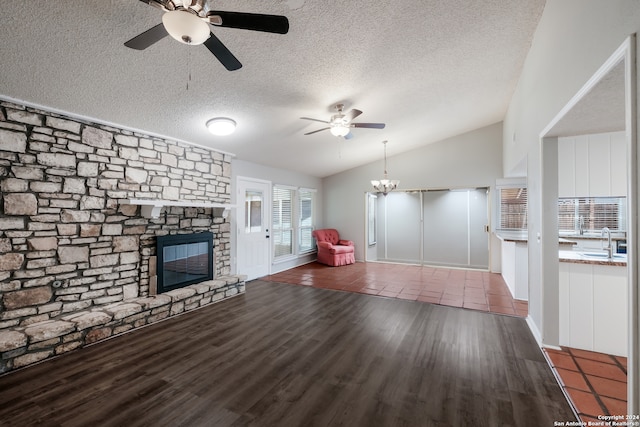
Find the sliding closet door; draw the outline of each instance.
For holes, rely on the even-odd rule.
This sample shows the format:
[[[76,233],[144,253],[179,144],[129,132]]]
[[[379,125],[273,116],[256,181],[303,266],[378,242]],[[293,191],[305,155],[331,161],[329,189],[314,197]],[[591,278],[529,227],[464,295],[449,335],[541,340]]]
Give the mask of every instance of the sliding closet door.
[[[424,207],[424,263],[434,265],[481,268],[488,268],[489,251],[488,246],[488,234],[485,230],[488,220],[488,210],[486,189],[472,190],[454,190],[428,191],[423,193]]]
[[[424,205],[424,260],[426,264],[446,266],[467,266],[468,254],[468,225],[467,192],[443,190],[440,191],[428,191],[423,193]]]
[[[476,190],[469,190],[469,221],[470,257],[469,266],[476,268],[488,268],[489,264],[489,234],[486,228],[489,224],[488,199],[487,189],[478,189]]]
[[[397,191],[378,197],[377,252],[377,259],[381,261],[399,262],[454,267],[488,268],[489,261],[488,234],[485,230],[488,220],[487,189],[470,190],[434,190],[418,192],[407,192]]]
[[[388,261],[412,263],[420,263],[421,259],[421,206],[420,193],[393,192],[383,196],[377,197],[380,203],[378,213],[383,210],[383,214],[378,216],[383,218],[386,227],[385,236],[382,240],[386,245],[379,245],[383,253],[378,252],[379,259]]]

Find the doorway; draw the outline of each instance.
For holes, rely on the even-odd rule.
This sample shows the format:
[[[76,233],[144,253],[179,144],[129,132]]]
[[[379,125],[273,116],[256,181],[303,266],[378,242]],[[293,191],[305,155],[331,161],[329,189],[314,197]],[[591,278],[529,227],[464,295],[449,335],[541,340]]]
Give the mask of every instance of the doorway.
[[[269,232],[271,221],[269,216],[271,201],[271,182],[242,177],[237,177],[237,193],[236,198],[238,206],[237,229],[237,271],[247,276],[247,280],[251,280],[268,275],[270,271],[270,255],[271,249]]]
[[[567,104],[540,134],[541,164],[541,206],[545,214],[540,216],[541,222],[537,240],[541,267],[542,286],[539,303],[542,331],[537,331],[541,345],[553,348],[561,344],[560,317],[566,308],[559,305],[562,299],[559,276],[559,224],[558,220],[559,172],[559,141],[563,136],[590,135],[607,132],[624,131],[626,154],[627,243],[626,300],[620,301],[628,310],[628,331],[626,335],[628,352],[627,381],[627,413],[636,414],[640,408],[640,360],[638,352],[640,339],[638,316],[639,297],[638,284],[638,216],[637,133],[635,36],[630,36]],[[602,156],[598,156],[599,166],[602,162]],[[583,180],[578,180],[578,184],[584,184]]]

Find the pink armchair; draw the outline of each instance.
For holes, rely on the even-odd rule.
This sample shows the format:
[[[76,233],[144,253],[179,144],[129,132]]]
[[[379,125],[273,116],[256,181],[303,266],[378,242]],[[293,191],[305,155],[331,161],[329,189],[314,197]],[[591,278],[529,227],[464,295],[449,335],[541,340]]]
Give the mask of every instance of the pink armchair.
[[[317,262],[331,266],[341,266],[355,263],[354,246],[353,242],[349,240],[341,240],[338,231],[334,229],[319,229],[312,232],[313,236],[316,240],[318,249],[317,256]]]

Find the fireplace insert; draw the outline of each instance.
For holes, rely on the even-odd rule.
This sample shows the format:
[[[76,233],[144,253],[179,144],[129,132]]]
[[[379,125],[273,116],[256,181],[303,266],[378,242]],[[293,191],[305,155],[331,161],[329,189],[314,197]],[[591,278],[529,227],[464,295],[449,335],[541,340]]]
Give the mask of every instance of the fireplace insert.
[[[160,236],[157,239],[157,293],[161,293],[186,286],[191,284],[213,279],[213,233],[209,232]]]

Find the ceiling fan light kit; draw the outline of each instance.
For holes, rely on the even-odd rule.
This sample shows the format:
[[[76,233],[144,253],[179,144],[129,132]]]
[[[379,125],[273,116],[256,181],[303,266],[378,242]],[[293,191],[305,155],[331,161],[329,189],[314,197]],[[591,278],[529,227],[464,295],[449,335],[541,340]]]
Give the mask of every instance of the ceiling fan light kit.
[[[329,121],[305,117],[301,117],[301,119],[314,121],[327,124],[328,126],[303,134],[305,135],[309,135],[320,132],[328,129],[332,135],[346,139],[350,139],[354,136],[351,133],[351,128],[359,128],[382,129],[385,127],[385,123],[354,123],[351,121],[363,113],[361,110],[353,109],[343,114],[344,104],[340,103],[335,106],[337,114],[331,116]]]
[[[341,137],[345,137],[350,132],[350,128],[349,127],[344,125],[339,124],[337,125],[332,125],[330,131],[334,136]]]
[[[142,2],[164,11],[162,22],[124,43],[126,47],[137,50],[144,50],[169,35],[176,40],[184,44],[195,45],[203,44],[220,62],[227,70],[232,71],[240,69],[242,65],[229,49],[211,31],[210,24],[219,27],[232,28],[280,34],[287,34],[289,29],[289,21],[285,16],[238,12],[216,11],[211,9],[208,0],[141,0]]]
[[[236,122],[232,119],[224,117],[216,117],[218,118],[213,118],[207,121],[206,125],[208,129],[213,135],[220,136],[224,136],[232,134],[236,128]]]
[[[208,24],[196,15],[183,10],[173,10],[165,13],[162,17],[163,24],[166,30],[172,38],[182,43],[192,45],[199,45],[205,42],[210,37],[210,32]]]

